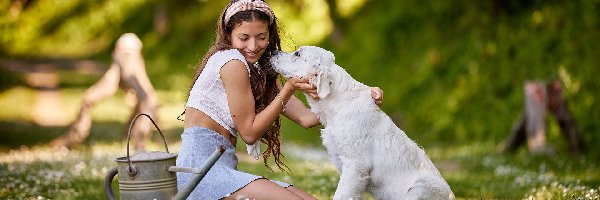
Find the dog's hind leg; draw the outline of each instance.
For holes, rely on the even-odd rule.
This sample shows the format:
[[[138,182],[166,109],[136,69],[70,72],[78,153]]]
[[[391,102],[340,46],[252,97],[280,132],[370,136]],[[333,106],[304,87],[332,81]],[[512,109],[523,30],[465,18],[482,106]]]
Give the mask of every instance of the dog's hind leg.
[[[406,194],[406,200],[428,200],[432,199],[447,200],[454,200],[454,195],[445,181],[438,177],[433,175],[425,175],[416,179],[413,185],[408,190]]]
[[[366,189],[369,179],[368,170],[365,168],[355,164],[356,163],[343,162],[340,179],[339,183],[334,195],[333,200],[346,200],[351,199],[355,200],[362,199],[362,196]]]

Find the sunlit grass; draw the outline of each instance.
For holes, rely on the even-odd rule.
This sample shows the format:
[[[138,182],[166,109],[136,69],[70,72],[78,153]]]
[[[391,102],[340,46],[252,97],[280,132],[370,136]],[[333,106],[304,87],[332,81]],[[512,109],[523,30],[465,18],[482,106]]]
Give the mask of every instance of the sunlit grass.
[[[600,199],[599,192],[600,188],[591,188],[587,186],[583,186],[579,183],[571,184],[562,184],[558,182],[552,182],[549,186],[545,185],[539,188],[534,188],[526,195],[525,199]]]
[[[28,121],[32,121],[33,115],[31,107],[37,101],[47,101],[47,99],[37,99],[35,91],[30,88],[19,86],[7,90],[0,93],[0,120],[12,121],[17,120]],[[135,103],[134,96],[126,94],[123,90],[119,90],[112,96],[96,101],[92,109],[92,113],[94,121],[107,122],[118,122],[125,123],[133,111],[133,107]],[[162,103],[159,106],[157,111],[159,116],[166,127],[174,127],[179,123],[175,118],[183,111],[186,94],[167,91],[158,91],[158,97]],[[81,89],[62,89],[56,92],[60,95],[58,102],[59,109],[63,117],[70,121],[74,120],[78,113],[85,90]]]
[[[433,141],[417,141],[425,150],[448,182],[459,199],[598,199],[600,180],[597,163],[593,156],[572,157],[561,153],[550,156],[531,156],[524,150],[511,154],[501,154],[496,152],[498,142],[482,140],[457,143],[437,143]],[[64,148],[54,148],[46,146],[43,139],[26,146],[3,147],[0,152],[0,195],[0,199],[104,199],[103,188],[104,177],[107,171],[116,166],[115,158],[124,156],[126,152],[126,144],[122,137],[122,130],[127,124],[130,106],[122,92],[115,96],[99,103],[93,112],[94,122],[89,138],[81,145],[71,150]],[[271,163],[272,171],[264,166],[262,160],[257,161],[245,154],[242,142],[238,143],[241,170],[293,184],[320,199],[331,199],[339,179],[339,174],[328,158],[324,149],[319,142],[318,129],[303,130],[285,120],[282,135],[284,139],[283,148],[286,162],[292,173],[286,173],[279,170]],[[160,91],[158,95],[162,103],[158,111],[163,131],[166,135],[170,153],[178,153],[182,123],[175,119],[182,109],[185,95]],[[33,138],[54,138],[68,127],[44,127],[26,123],[21,125],[13,125],[14,129],[3,127],[2,137],[14,135],[13,143]],[[30,115],[26,114],[26,104],[13,104],[13,107],[3,107],[0,120],[8,124],[29,120]],[[23,102],[34,100],[33,93],[28,88],[15,88],[6,91],[0,95],[0,103],[9,103],[19,99]],[[64,98],[65,115],[75,115],[83,90],[69,89],[60,91]],[[165,151],[161,140],[154,131],[153,139],[147,150]],[[67,116],[70,120],[75,116]],[[117,187],[114,180],[113,187]]]
[[[101,199],[102,195],[102,180],[108,170],[113,165],[110,161],[116,157],[117,152],[120,148],[99,145],[86,151],[76,150],[70,150],[63,148],[58,149],[46,147],[23,148],[4,153],[0,156],[0,173],[3,178],[0,181],[3,186],[0,190],[0,195],[5,199]]]
[[[522,155],[497,155],[487,152],[486,145],[476,144],[464,144],[455,149],[450,146],[428,148],[431,157],[451,186],[458,198],[474,199],[598,199],[598,177],[595,163],[584,160],[569,160],[542,158],[527,159]],[[110,143],[100,143],[71,150],[63,148],[55,148],[40,146],[30,148],[24,147],[0,153],[0,185],[4,185],[0,191],[0,197],[7,199],[103,199],[102,185],[105,174],[111,168],[116,166],[115,158],[125,155],[125,145],[122,141]],[[292,141],[286,141],[285,149],[286,161],[292,173],[285,173],[276,169],[272,171],[263,166],[262,161],[255,161],[242,151],[237,152],[240,158],[240,169],[246,171],[273,179],[291,183],[321,199],[330,199],[336,189],[339,174],[327,158],[326,154],[321,147],[295,145]],[[180,142],[169,143],[170,152],[177,152]],[[152,143],[149,147],[153,150],[162,150],[161,143]],[[481,157],[470,157],[467,152],[472,156],[483,153],[488,155]],[[443,154],[435,153],[443,149],[449,152]],[[473,149],[462,153],[463,149]]]

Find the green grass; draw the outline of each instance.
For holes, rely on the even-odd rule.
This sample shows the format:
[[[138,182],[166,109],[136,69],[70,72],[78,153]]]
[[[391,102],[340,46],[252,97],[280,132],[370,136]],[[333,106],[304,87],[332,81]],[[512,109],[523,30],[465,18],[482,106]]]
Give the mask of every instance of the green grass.
[[[123,132],[128,114],[126,103],[121,93],[116,96],[100,103],[93,110],[94,122],[89,138],[81,145],[71,150],[63,148],[52,148],[44,145],[50,140],[67,130],[68,126],[56,126],[50,127],[40,126],[27,120],[28,114],[23,112],[27,110],[20,105],[10,108],[16,112],[3,112],[0,129],[0,178],[0,199],[103,199],[103,182],[106,172],[116,165],[115,158],[125,155],[125,143],[123,139]],[[598,199],[600,180],[597,163],[594,156],[571,157],[561,153],[551,156],[531,156],[524,149],[512,154],[501,154],[496,152],[498,141],[469,141],[457,143],[439,143],[418,138],[417,142],[424,148],[448,182],[458,198],[463,199]],[[289,182],[321,199],[330,199],[336,189],[339,173],[329,161],[323,148],[319,142],[318,128],[305,130],[285,120],[283,132],[285,159],[292,172],[288,174],[276,169],[272,171],[264,166],[262,160],[256,161],[244,153],[242,143],[238,143],[241,170],[278,180]],[[159,111],[161,118],[161,128],[166,136],[171,152],[179,152],[179,135],[182,130],[182,123],[175,120],[180,108],[178,97],[167,92],[159,91],[159,96],[164,102]],[[32,99],[29,89],[6,90],[0,99],[1,104],[13,98]],[[149,150],[164,151],[158,134],[154,134]],[[66,100],[76,102],[77,91],[65,90],[60,93],[75,100]],[[66,110],[77,110],[77,102],[64,105]],[[116,181],[112,184],[116,187]]]
[[[484,143],[473,143],[457,145],[424,147],[452,188],[458,198],[473,199],[519,199],[532,197],[536,199],[598,199],[598,193],[600,180],[595,163],[584,158],[572,159],[565,157],[532,157],[524,152],[513,155],[500,155],[492,152],[494,144]],[[4,186],[0,191],[0,197],[4,199],[103,199],[103,179],[109,169],[116,166],[114,159],[125,154],[124,142],[117,141],[81,146],[72,150],[39,146],[31,148],[23,147],[0,153],[0,185]],[[262,161],[255,161],[239,150],[241,170],[278,180],[289,182],[321,199],[330,199],[337,185],[338,173],[327,159],[322,148],[318,146],[297,145],[292,141],[285,141],[286,162],[292,171],[291,175],[277,170],[271,171],[262,165]],[[149,147],[154,150],[161,150],[161,144],[155,142]],[[177,150],[179,142],[169,143],[170,148]]]

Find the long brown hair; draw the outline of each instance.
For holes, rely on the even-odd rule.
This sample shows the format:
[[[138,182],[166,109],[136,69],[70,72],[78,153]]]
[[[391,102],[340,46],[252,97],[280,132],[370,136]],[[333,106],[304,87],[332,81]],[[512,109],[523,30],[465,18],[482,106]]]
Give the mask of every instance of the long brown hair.
[[[261,11],[255,10],[242,11],[235,14],[230,18],[227,24],[224,24],[224,16],[229,6],[238,0],[232,0],[223,11],[218,19],[217,28],[215,32],[215,39],[213,43],[198,65],[198,70],[193,82],[190,84],[193,85],[201,73],[209,58],[217,52],[223,50],[232,49],[231,35],[234,28],[243,22],[248,22],[256,20],[269,24],[269,44],[261,57],[258,61],[259,67],[250,66],[250,82],[255,102],[255,113],[257,114],[266,108],[275,98],[279,92],[279,88],[277,82],[278,78],[278,74],[273,68],[269,60],[275,50],[281,50],[279,31],[276,18],[271,21],[270,17],[265,13]],[[260,142],[266,144],[267,148],[263,153],[264,165],[270,169],[267,163],[270,156],[273,155],[276,164],[280,170],[285,171],[290,169],[282,162],[280,131],[280,119],[279,115],[274,122],[260,139]]]

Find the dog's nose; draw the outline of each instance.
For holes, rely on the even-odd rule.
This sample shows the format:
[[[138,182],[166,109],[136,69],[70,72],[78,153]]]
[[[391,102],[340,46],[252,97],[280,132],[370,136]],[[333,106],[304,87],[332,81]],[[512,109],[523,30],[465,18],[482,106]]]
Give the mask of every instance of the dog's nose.
[[[272,53],[273,56],[274,54],[274,56],[280,53],[282,51],[276,50],[275,49]]]

